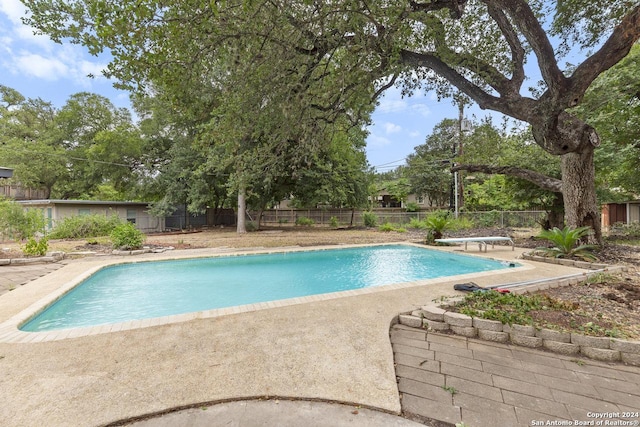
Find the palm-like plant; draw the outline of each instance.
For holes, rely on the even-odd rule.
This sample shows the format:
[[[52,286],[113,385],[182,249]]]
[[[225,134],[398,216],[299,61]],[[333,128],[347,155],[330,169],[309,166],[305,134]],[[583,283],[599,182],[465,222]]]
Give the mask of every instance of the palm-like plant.
[[[443,231],[451,227],[452,223],[451,219],[444,215],[435,214],[428,217],[425,221],[428,230],[433,239],[440,239],[443,235]]]
[[[571,228],[567,226],[562,229],[555,227],[550,230],[544,230],[540,233],[539,237],[549,241],[556,246],[549,248],[537,248],[536,250],[543,253],[546,256],[558,258],[567,258],[576,257],[588,261],[593,261],[597,260],[596,256],[591,252],[598,246],[587,244],[579,244],[582,238],[590,234],[591,227],[586,227]]]

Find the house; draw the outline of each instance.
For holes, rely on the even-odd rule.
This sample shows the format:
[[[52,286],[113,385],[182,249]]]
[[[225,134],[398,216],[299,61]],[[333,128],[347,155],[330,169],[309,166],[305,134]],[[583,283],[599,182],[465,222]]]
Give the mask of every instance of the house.
[[[2,167],[0,167],[0,179],[5,178],[11,178],[13,175],[13,169]]]
[[[631,201],[620,203],[610,203],[603,205],[601,218],[602,224],[602,228],[606,230],[611,226],[622,223],[623,224],[630,224],[636,222],[640,222],[640,200],[636,201]]]
[[[408,204],[416,204],[419,208],[424,209],[433,208],[435,204],[426,196],[422,196],[412,193],[407,195],[404,201],[399,200],[394,196],[389,193],[385,188],[377,192],[379,193],[372,200],[374,207],[385,208],[406,208]]]
[[[71,216],[97,214],[107,216],[116,215],[120,218],[135,224],[136,228],[145,233],[154,232],[162,232],[165,228],[165,222],[164,218],[159,218],[149,214],[149,203],[143,202],[107,201],[83,200],[68,200],[43,199],[39,200],[30,200],[16,201],[26,209],[41,209],[45,218],[47,228],[51,230],[57,221]]]

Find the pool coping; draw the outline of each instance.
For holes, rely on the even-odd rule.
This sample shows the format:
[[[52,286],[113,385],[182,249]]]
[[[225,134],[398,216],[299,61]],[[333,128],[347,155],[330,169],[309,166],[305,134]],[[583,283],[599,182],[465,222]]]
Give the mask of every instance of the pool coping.
[[[236,314],[317,302],[427,285],[438,283],[444,281],[465,281],[481,277],[511,273],[515,271],[524,271],[536,268],[524,260],[518,260],[520,266],[502,269],[400,283],[300,297],[208,310],[94,326],[63,329],[51,331],[36,332],[22,331],[19,327],[57,301],[87,278],[104,268],[116,265],[146,262],[233,256],[260,255],[295,252],[305,252],[363,247],[405,245],[434,250],[448,251],[409,242],[390,242],[370,244],[348,244],[306,247],[294,246],[288,247],[239,249],[219,248],[215,250],[194,252],[179,252],[144,254],[149,256],[133,259],[129,256],[125,257],[106,259],[101,264],[89,268],[38,300],[0,324],[0,343],[36,343],[62,340],[184,322],[199,319],[206,319]],[[478,254],[465,251],[462,255],[504,261],[484,254]]]

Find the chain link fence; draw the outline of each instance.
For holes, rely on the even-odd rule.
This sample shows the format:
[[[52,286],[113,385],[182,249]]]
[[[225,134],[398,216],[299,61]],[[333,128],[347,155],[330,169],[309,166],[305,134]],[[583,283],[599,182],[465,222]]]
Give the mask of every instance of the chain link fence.
[[[355,211],[348,209],[279,209],[263,211],[261,225],[272,226],[294,225],[302,218],[311,219],[315,225],[330,225],[336,222],[341,225],[347,225],[360,226],[364,224],[363,211],[359,210]],[[485,212],[461,212],[458,218],[467,219],[477,227],[524,227],[529,228],[538,226],[546,216],[546,211],[489,211]],[[424,221],[433,211],[406,212],[405,210],[388,209],[375,209],[371,211],[376,216],[377,224],[391,223],[405,226],[413,220]],[[257,218],[257,213],[249,213],[252,219]]]

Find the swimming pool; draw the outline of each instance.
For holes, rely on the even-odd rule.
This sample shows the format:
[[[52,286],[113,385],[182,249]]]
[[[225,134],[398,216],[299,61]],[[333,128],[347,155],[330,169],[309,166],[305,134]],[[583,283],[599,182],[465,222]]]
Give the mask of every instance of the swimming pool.
[[[20,327],[24,331],[35,332],[118,323],[132,320],[153,318],[228,307],[407,282],[461,274],[504,269],[509,266],[498,261],[428,249],[409,245],[382,245],[365,247],[266,254],[134,263],[111,266],[101,269],[74,288],[53,304]]]

